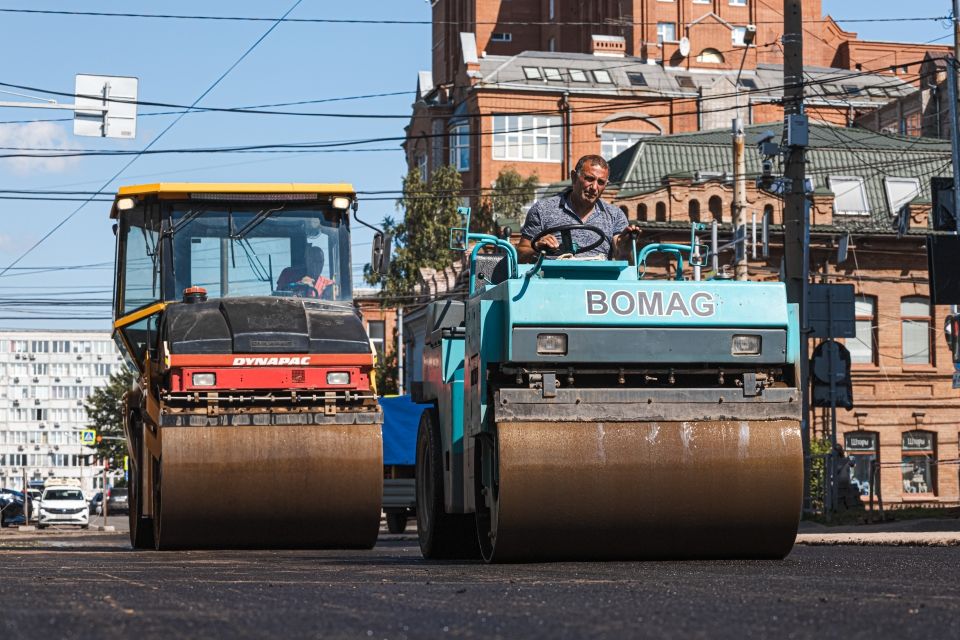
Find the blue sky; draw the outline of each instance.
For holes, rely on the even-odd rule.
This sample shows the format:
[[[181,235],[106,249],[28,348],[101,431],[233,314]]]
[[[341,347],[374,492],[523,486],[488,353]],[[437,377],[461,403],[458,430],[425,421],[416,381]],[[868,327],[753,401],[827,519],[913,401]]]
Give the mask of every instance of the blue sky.
[[[139,100],[189,105],[270,27],[270,23],[11,14],[0,13],[0,82],[72,93],[76,72],[139,77]],[[426,25],[347,25],[282,23],[201,102],[201,106],[229,107],[403,92],[399,95],[289,107],[301,111],[408,115],[418,70],[430,67],[430,28]],[[405,168],[398,141],[372,145],[390,150],[352,153],[159,155],[142,157],[104,191],[112,194],[118,185],[160,181],[346,181],[363,191],[398,191]],[[113,249],[107,202],[92,202],[0,279],[0,302],[23,296],[109,299],[111,293]],[[363,119],[201,113],[185,115],[154,148],[181,148],[343,140],[402,135],[406,119]],[[165,109],[141,106],[136,140],[126,141],[73,137],[69,111],[0,108],[0,146],[108,149],[141,149],[176,118],[172,115],[144,115]],[[130,159],[126,157],[88,158],[55,161],[0,159],[0,190],[29,189],[89,191],[99,188]],[[167,1],[159,3],[123,1],[77,2],[55,1],[0,2],[0,8],[280,17],[295,0],[244,2]],[[4,268],[78,207],[79,203],[0,200],[0,269]],[[303,0],[290,18],[328,18],[430,20],[430,9],[426,0],[358,0],[349,4]],[[823,0],[824,11],[840,19],[943,15],[950,12],[949,0],[915,2],[908,8],[898,2]],[[930,22],[844,24],[866,39],[949,42],[949,24]],[[108,321],[32,320],[0,320],[0,328],[108,328]],[[361,203],[360,216],[373,221],[395,212],[393,200],[368,200]],[[358,270],[368,258],[370,233],[356,226],[354,262]],[[0,93],[0,101],[30,99]],[[17,315],[0,304],[0,318]],[[36,268],[67,266],[74,268],[37,272]],[[101,306],[95,314],[109,316],[109,309]]]

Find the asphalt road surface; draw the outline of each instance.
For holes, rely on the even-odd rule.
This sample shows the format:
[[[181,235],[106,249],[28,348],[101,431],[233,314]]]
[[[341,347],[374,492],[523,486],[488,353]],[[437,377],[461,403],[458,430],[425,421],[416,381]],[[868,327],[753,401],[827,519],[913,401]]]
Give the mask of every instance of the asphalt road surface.
[[[19,539],[0,537],[0,604],[0,636],[5,638],[172,637],[254,638],[259,637],[409,638],[478,637],[523,638],[745,638],[960,638],[960,547],[797,547],[785,561],[563,563],[489,566],[484,564],[430,563],[421,560],[414,536],[384,536],[373,551],[234,551],[132,552],[121,535],[63,535]]]

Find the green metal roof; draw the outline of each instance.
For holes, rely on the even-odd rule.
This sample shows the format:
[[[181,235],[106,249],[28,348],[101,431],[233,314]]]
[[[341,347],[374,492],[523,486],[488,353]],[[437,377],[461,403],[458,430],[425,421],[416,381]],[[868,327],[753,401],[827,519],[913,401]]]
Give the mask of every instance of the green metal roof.
[[[830,192],[829,176],[850,176],[863,178],[870,211],[870,216],[836,216],[833,223],[845,229],[889,231],[896,225],[895,214],[889,205],[884,180],[889,177],[918,178],[920,189],[919,200],[930,202],[930,177],[952,175],[950,143],[944,140],[900,136],[858,129],[811,123],[809,144],[806,155],[807,173],[818,193]],[[663,188],[665,178],[693,174],[698,180],[729,179],[732,173],[732,142],[730,129],[724,129],[644,139],[611,161],[611,184],[620,188],[615,199],[623,199],[653,192]],[[746,169],[749,180],[755,179],[761,173],[761,160],[754,147],[765,133],[773,133],[773,141],[781,141],[783,123],[779,122],[752,126],[746,129]],[[774,175],[782,174],[782,168],[774,166]]]

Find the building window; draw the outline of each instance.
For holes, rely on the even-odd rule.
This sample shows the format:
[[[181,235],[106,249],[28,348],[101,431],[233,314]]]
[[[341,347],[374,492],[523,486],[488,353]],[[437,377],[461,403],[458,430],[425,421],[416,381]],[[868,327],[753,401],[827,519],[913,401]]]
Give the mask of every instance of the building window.
[[[643,203],[637,205],[637,217],[639,221],[647,221],[648,217],[647,209],[647,205]]]
[[[416,156],[416,165],[417,165],[421,180],[425,181],[428,177],[428,158],[426,154],[420,154]]]
[[[375,349],[378,355],[378,357],[383,355],[384,351],[385,333],[385,321],[369,321],[367,326],[369,338]]]
[[[666,210],[664,202],[657,202],[655,210],[655,220],[659,222],[666,222]]]
[[[908,296],[901,299],[902,355],[903,364],[910,365],[926,365],[930,363],[930,346],[931,324],[930,308],[928,298],[923,296]]]
[[[512,33],[508,32],[495,32],[491,34],[491,42],[512,42]]]
[[[555,0],[549,0],[548,12],[548,16],[551,21],[555,19]]]
[[[712,0],[693,0],[693,4],[711,4]]]
[[[560,116],[506,115],[494,115],[493,120],[493,158],[499,160],[509,160],[555,162],[560,162],[562,149],[561,120]]]
[[[668,42],[672,42],[676,40],[676,28],[674,23],[670,22],[657,22],[657,35],[658,43]]]
[[[603,131],[601,135],[601,154],[605,159],[609,160],[625,151],[641,140],[646,135],[632,132],[613,132]]]
[[[718,222],[722,222],[722,199],[718,196],[711,196],[708,201],[708,209],[711,215],[712,219]]]
[[[451,127],[450,134],[450,164],[454,165],[458,171],[467,171],[470,167],[470,147],[469,124],[463,123]]]
[[[745,46],[744,42],[744,38],[746,33],[746,27],[739,26],[737,27],[733,27],[731,33],[733,46]]]
[[[700,206],[699,201],[695,199],[690,199],[688,206],[688,214],[690,221],[695,222],[700,222]]]
[[[846,341],[846,346],[850,354],[852,363],[871,364],[876,364],[875,358],[877,341],[876,330],[877,325],[876,318],[876,299],[871,296],[857,296],[855,300],[855,337]]]
[[[444,137],[443,132],[444,128],[444,124],[442,120],[434,120],[432,123],[431,140],[432,146],[431,152],[432,158],[432,168],[435,169],[443,164],[443,147]]]
[[[835,197],[834,202],[834,213],[841,215],[868,215],[870,211],[863,178],[842,176],[829,176],[828,181],[829,186]]]
[[[556,42],[554,37],[550,37],[548,41],[548,51],[552,52],[557,50],[556,49]]]
[[[526,80],[542,80],[543,77],[539,68],[537,67],[522,67]]]
[[[729,0],[729,5],[732,6],[746,6],[747,4],[747,0]]]
[[[588,82],[588,79],[584,70],[578,69],[569,69],[570,78],[574,82]]]
[[[931,432],[915,430],[903,433],[902,438],[902,472],[903,490],[905,494],[926,494],[935,493],[935,462],[936,458],[935,449],[936,445],[935,434]]]
[[[860,496],[869,496],[870,492],[871,472],[871,467],[878,459],[878,439],[876,433],[858,431],[845,434],[845,450],[851,461],[850,470],[850,482],[858,491]]]
[[[592,72],[595,79],[597,83],[607,84],[611,84],[613,82],[611,77],[608,71],[601,69],[597,69]]]
[[[919,179],[915,178],[887,177],[884,181],[887,200],[890,207],[891,214],[895,216],[899,214],[901,209],[915,198],[920,195],[920,188]]]
[[[697,57],[697,61],[701,63],[720,64],[724,63],[724,58],[721,52],[713,48],[707,48],[702,50],[700,54]]]
[[[560,70],[557,68],[544,67],[543,72],[544,76],[547,81],[562,81],[563,79]]]

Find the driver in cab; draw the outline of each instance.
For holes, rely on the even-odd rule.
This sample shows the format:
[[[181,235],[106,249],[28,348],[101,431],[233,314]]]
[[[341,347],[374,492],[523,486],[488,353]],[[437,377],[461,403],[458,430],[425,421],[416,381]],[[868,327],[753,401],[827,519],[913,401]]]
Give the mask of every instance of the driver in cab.
[[[285,268],[279,275],[277,283],[277,289],[283,291],[292,291],[296,296],[318,298],[328,297],[333,290],[334,281],[321,275],[324,264],[324,254],[322,248],[315,246],[307,246],[304,266],[293,266]]]
[[[541,251],[552,257],[570,254],[575,258],[589,258],[630,259],[631,240],[642,232],[636,225],[629,225],[623,211],[601,200],[609,175],[609,165],[600,155],[587,155],[580,158],[571,174],[572,185],[561,194],[539,200],[529,210],[521,232],[521,239],[517,247],[519,262],[535,263]]]

